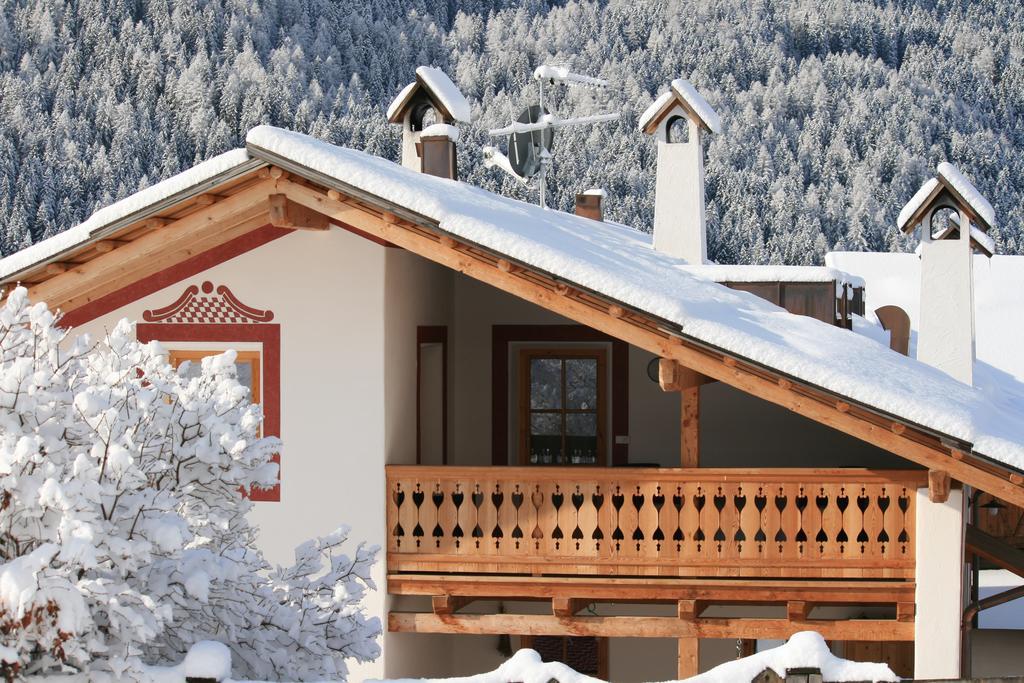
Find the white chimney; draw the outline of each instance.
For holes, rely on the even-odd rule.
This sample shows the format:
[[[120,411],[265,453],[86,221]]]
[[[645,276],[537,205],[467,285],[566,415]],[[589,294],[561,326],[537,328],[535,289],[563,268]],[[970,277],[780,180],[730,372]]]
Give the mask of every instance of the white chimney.
[[[424,129],[439,124],[451,126],[458,122],[468,123],[471,119],[471,109],[466,99],[447,75],[435,67],[421,66],[416,69],[416,80],[405,87],[388,106],[387,115],[389,122],[403,125],[401,165],[417,171],[423,171],[423,161],[418,149]],[[452,143],[452,155],[458,133],[448,136]]]
[[[657,147],[657,166],[654,231],[654,248],[697,265],[707,262],[703,153],[703,135],[721,132],[721,122],[716,112],[686,79],[677,79],[671,83],[669,90],[658,97],[639,119],[640,131],[655,136]]]
[[[949,163],[941,163],[937,169],[937,176],[924,184],[899,214],[897,226],[908,234],[920,227],[921,291],[917,351],[917,359],[938,368],[962,382],[973,385],[974,340],[973,253],[977,251],[991,257],[995,248],[987,232],[995,223],[994,209],[968,179]]]

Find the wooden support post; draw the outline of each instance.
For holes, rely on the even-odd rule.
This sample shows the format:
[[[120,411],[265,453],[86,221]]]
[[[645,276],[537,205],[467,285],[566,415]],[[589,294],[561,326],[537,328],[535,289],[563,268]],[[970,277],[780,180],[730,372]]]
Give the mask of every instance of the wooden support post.
[[[916,604],[912,602],[899,602],[897,605],[897,614],[896,619],[900,622],[914,622],[916,613]]]
[[[805,601],[789,601],[787,604],[787,618],[791,621],[807,621],[813,605]]]
[[[659,384],[663,391],[679,391],[681,396],[680,437],[680,466],[686,468],[699,468],[699,422],[700,386],[707,382],[708,378],[668,358],[662,358],[659,362]]]
[[[706,606],[704,602],[693,599],[678,600],[677,609],[678,618],[683,620],[692,621],[698,618],[702,610]]]
[[[552,612],[555,617],[573,617],[588,604],[588,601],[583,599],[560,597],[552,597]]]
[[[928,475],[929,500],[934,503],[942,503],[946,502],[949,496],[951,485],[951,479],[948,472],[937,470],[929,470]]]
[[[436,595],[431,597],[433,612],[438,615],[451,615],[471,603],[476,598],[465,596],[455,596],[454,595]]]
[[[700,466],[700,386],[695,386],[682,390],[681,398],[681,468],[696,468]]]
[[[694,637],[678,638],[677,678],[681,680],[696,676],[699,672],[699,639]]]

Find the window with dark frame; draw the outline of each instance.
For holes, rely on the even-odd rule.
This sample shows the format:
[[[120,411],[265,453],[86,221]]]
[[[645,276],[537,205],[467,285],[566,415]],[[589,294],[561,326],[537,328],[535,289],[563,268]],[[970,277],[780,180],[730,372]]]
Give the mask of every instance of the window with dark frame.
[[[520,463],[535,465],[602,465],[605,459],[606,385],[606,350],[602,348],[565,348],[547,349],[527,348],[521,350],[519,358],[520,448]]]

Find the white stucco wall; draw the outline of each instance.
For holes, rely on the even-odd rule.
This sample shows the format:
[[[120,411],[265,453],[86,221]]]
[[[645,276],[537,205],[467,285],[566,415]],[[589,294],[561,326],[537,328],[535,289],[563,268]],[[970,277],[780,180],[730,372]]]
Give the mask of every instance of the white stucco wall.
[[[256,503],[252,520],[261,527],[259,543],[271,563],[291,564],[294,547],[308,538],[331,531],[342,523],[352,525],[350,541],[383,544],[385,487],[381,456],[385,451],[385,248],[344,231],[297,231],[127,305],[82,326],[78,330],[98,334],[123,317],[140,321],[144,310],[172,303],[188,285],[210,280],[215,285],[226,284],[244,304],[273,311],[281,330],[281,432],[283,440],[281,501]],[[371,614],[384,615],[384,565],[382,556],[373,573],[381,590],[369,595],[365,605]],[[353,667],[352,681],[383,674],[382,662]],[[231,348],[231,344],[200,344],[207,348]]]
[[[942,503],[930,502],[927,488],[918,489],[916,500],[916,551],[915,677],[923,679],[957,678],[960,674],[961,652],[961,618],[963,611],[964,548],[963,541],[964,513],[963,489],[951,489],[948,499]]]

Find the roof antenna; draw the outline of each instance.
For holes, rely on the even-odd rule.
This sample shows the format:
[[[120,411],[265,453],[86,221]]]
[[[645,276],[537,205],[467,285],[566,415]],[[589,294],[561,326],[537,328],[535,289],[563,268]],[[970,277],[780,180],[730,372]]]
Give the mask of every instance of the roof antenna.
[[[533,75],[538,82],[538,103],[529,105],[509,126],[488,131],[491,137],[508,136],[507,155],[491,145],[483,148],[485,167],[498,167],[527,187],[534,187],[533,178],[539,191],[539,205],[546,209],[546,178],[553,161],[552,151],[555,129],[571,126],[613,121],[619,118],[619,113],[602,114],[560,119],[545,107],[545,87],[558,85],[599,89],[607,88],[608,84],[606,80],[573,73],[565,66],[553,65],[543,65],[536,68]]]

